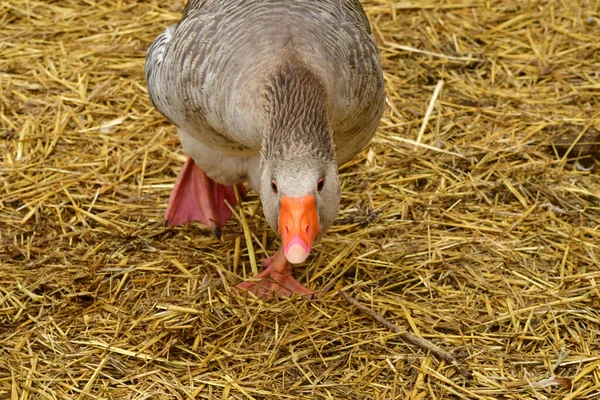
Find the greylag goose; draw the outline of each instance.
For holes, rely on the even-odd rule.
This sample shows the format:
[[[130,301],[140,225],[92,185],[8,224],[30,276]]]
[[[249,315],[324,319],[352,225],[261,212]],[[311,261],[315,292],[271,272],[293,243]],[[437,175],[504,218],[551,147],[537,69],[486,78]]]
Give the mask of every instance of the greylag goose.
[[[156,38],[148,50],[145,68],[149,96],[154,106],[176,126],[184,151],[189,157],[178,177],[169,201],[165,218],[169,226],[197,220],[212,228],[217,236],[231,214],[224,200],[236,204],[232,186],[247,182],[260,196],[266,220],[282,241],[282,247],[264,262],[265,269],[252,280],[236,285],[240,292],[252,292],[260,297],[270,297],[274,292],[288,296],[294,293],[309,296],[312,292],[293,277],[292,266],[306,260],[313,245],[330,227],[339,210],[340,190],[338,167],[352,158],[371,140],[383,112],[385,98],[382,73],[376,45],[366,16],[358,0],[190,0],[185,7],[181,21],[172,25]]]

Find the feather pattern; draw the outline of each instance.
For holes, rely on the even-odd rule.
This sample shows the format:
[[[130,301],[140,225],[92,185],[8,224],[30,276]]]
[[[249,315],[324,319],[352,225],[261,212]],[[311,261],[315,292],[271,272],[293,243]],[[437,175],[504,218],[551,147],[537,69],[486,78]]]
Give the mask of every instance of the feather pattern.
[[[277,112],[292,111],[297,98],[278,105],[273,100],[281,96],[281,83],[303,85],[305,91],[314,89],[322,92],[321,104],[313,104],[302,112],[315,119],[325,118],[328,131],[332,133],[327,140],[309,126],[295,127],[293,118],[286,120],[290,127],[290,151],[297,153],[301,147],[314,148],[326,157],[331,155],[328,140],[333,142],[338,165],[348,161],[370,141],[378,124],[384,105],[383,79],[376,46],[366,17],[358,0],[330,0],[324,1],[302,0],[190,0],[185,8],[182,20],[159,35],[148,50],[146,72],[150,98],[157,109],[179,128],[180,135],[187,136],[184,148],[212,178],[211,167],[189,153],[213,151],[233,160],[239,157],[241,166],[258,164],[248,160],[258,157],[270,124]],[[300,69],[292,71],[286,62],[291,56]],[[247,175],[235,170],[236,179],[242,179]]]
[[[263,95],[263,112],[267,115],[262,150],[263,161],[272,162],[278,159],[289,159],[310,155],[319,158],[325,162],[335,158],[331,132],[329,128],[327,108],[327,93],[323,82],[319,79],[317,74],[298,61],[292,56],[284,58],[279,66],[272,75],[267,78]]]

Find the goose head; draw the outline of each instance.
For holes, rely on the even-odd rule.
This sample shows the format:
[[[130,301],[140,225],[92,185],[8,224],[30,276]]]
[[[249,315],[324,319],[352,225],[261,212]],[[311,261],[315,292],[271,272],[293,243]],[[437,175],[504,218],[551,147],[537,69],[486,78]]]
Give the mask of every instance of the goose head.
[[[299,157],[266,162],[262,172],[260,194],[266,219],[274,231],[278,233],[282,240],[285,256],[290,263],[295,264],[304,262],[307,258],[313,245],[329,228],[338,214],[340,199],[340,190],[336,160],[325,160],[318,157]]]

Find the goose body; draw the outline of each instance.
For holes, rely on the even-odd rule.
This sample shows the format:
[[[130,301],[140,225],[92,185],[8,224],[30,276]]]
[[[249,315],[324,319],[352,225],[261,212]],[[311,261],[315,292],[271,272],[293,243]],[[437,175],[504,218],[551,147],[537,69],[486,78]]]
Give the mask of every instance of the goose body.
[[[370,141],[378,125],[384,105],[383,79],[376,45],[359,0],[190,0],[185,8],[182,19],[159,35],[148,50],[146,68],[149,97],[156,108],[177,127],[184,150],[190,158],[178,180],[167,214],[177,214],[174,209],[205,207],[219,209],[223,198],[234,200],[226,187],[246,180],[260,195],[268,222],[286,240],[282,220],[285,198],[296,199],[311,196],[316,214],[305,220],[315,217],[318,225],[308,239],[298,242],[297,254],[286,248],[286,258],[303,259],[312,244],[331,224],[339,206],[338,166],[348,161]],[[177,224],[198,218],[209,225],[224,225],[228,215],[226,210],[196,217],[193,210],[168,222]],[[208,201],[197,200],[194,187],[206,185],[213,193]],[[201,172],[194,185],[187,183]]]

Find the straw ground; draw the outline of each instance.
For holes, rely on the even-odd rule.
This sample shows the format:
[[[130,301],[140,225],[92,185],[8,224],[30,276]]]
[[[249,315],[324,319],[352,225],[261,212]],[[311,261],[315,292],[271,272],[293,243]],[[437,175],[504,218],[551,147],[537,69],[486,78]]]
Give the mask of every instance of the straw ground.
[[[389,103],[374,142],[342,170],[343,196],[340,217],[306,264],[295,271],[301,282],[322,293],[317,300],[285,299],[269,302],[238,297],[228,291],[278,248],[277,240],[265,222],[257,195],[249,195],[219,241],[199,223],[168,230],[161,221],[175,177],[185,160],[173,127],[154,110],[147,98],[143,72],[145,52],[152,40],[182,13],[182,1],[65,0],[3,0],[0,4],[0,393],[2,399],[519,399],[592,399],[600,397],[600,184],[598,160],[582,159],[597,150],[600,105],[600,2],[592,0],[564,1],[368,1],[364,3],[380,48]],[[361,313],[338,293],[340,289],[402,329],[425,339],[453,354],[474,378],[465,379],[455,367],[402,340],[402,336]],[[579,156],[581,165],[596,168],[584,171],[570,160]]]

